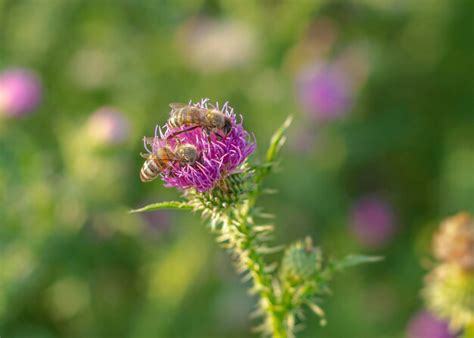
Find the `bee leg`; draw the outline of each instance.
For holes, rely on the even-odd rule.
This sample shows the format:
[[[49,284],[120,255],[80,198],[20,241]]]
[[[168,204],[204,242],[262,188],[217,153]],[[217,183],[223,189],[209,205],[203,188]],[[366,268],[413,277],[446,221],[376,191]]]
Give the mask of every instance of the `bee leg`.
[[[174,133],[173,133],[167,137],[167,139],[175,137],[180,134],[183,133],[193,130],[199,127],[200,126],[192,126],[194,127],[187,128],[180,131],[178,131]]]
[[[150,149],[148,148],[148,144],[152,144],[153,143],[149,143],[149,138],[145,137],[143,139],[144,144],[144,148],[146,149],[148,153],[151,153]]]
[[[182,144],[180,139],[178,138],[175,139],[174,150],[176,151]],[[167,140],[171,137],[169,137],[165,140]]]
[[[216,132],[215,133],[216,137],[220,140],[222,140],[226,137],[220,133],[220,131]]]
[[[207,136],[207,139],[210,144],[212,140],[211,139],[211,130],[210,130],[206,128],[204,129],[203,130]]]

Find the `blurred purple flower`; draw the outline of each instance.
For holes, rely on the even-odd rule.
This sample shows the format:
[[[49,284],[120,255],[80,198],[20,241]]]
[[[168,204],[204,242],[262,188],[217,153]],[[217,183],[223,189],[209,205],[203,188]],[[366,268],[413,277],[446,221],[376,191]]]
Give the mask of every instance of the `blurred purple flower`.
[[[129,124],[126,118],[119,112],[113,108],[107,107],[102,107],[94,112],[89,119],[88,124],[88,131],[91,138],[101,144],[110,145],[122,143],[127,137],[129,133]]]
[[[34,111],[40,102],[42,90],[40,81],[37,75],[30,70],[18,68],[12,68],[1,73],[0,74],[0,114],[3,114],[7,116],[16,117],[24,116]]]
[[[359,199],[352,208],[350,215],[350,226],[353,233],[357,240],[362,244],[368,247],[379,247],[386,243],[391,238],[394,233],[395,228],[393,211],[390,205],[385,201],[379,198],[367,196]]]
[[[292,149],[294,151],[302,155],[307,155],[311,153],[314,149],[316,144],[317,136],[317,128],[312,128],[313,126],[303,127],[293,131],[294,134],[289,138],[290,142],[289,145]]]
[[[348,113],[352,105],[352,90],[349,78],[341,71],[333,65],[323,64],[303,69],[297,80],[297,91],[299,101],[302,108],[314,119],[320,121],[324,121],[333,120],[341,117]]]
[[[221,179],[234,172],[247,158],[255,150],[255,144],[251,139],[249,134],[244,129],[241,122],[237,123],[234,111],[226,102],[220,109],[217,103],[215,108],[226,114],[232,120],[232,128],[229,134],[225,136],[219,136],[214,133],[208,135],[200,127],[168,139],[165,138],[178,131],[189,128],[186,125],[179,128],[172,128],[168,126],[166,132],[161,138],[156,135],[152,143],[153,151],[156,154],[157,149],[166,145],[176,148],[177,142],[194,145],[197,149],[200,157],[194,164],[183,165],[176,162],[170,165],[170,169],[165,171],[160,175],[168,187],[176,187],[180,189],[196,188],[197,191],[202,192],[212,189]],[[206,109],[214,107],[209,104],[207,99],[203,99],[198,103],[194,104],[195,106]]]
[[[166,232],[170,227],[172,222],[171,213],[165,210],[161,210],[159,211],[143,213],[142,215],[147,224],[147,228],[146,229],[150,232]]]
[[[449,332],[447,323],[437,318],[428,312],[426,311],[419,311],[413,318],[410,322],[408,326],[407,333],[408,338],[454,338],[457,336]]]

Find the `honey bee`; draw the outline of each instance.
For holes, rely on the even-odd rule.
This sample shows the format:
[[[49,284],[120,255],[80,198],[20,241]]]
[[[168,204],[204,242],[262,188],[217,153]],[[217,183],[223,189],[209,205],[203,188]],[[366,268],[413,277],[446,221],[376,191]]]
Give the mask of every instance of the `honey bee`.
[[[189,131],[194,129],[200,127],[209,135],[213,132],[220,136],[217,132],[220,131],[226,136],[232,131],[232,120],[222,112],[217,109],[207,109],[181,103],[170,103],[171,110],[170,117],[168,121],[168,125],[173,128],[178,128],[182,126],[189,126],[189,128],[176,132],[168,137],[173,137],[181,133]]]
[[[146,146],[147,139],[145,139],[145,147],[149,152],[140,155],[146,159],[140,171],[140,178],[142,182],[149,182],[155,179],[162,172],[168,168],[172,163],[177,162],[185,164],[193,164],[198,160],[199,156],[198,150],[194,145],[188,144],[177,144],[174,150],[168,145],[159,148],[154,152],[150,152]]]

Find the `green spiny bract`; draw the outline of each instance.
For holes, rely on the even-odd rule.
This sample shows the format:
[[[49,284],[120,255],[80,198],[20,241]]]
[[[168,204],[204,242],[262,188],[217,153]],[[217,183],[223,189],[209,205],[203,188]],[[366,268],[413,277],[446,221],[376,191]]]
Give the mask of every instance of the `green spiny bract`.
[[[222,224],[229,212],[235,212],[247,199],[247,195],[253,188],[253,171],[245,162],[235,173],[231,174],[220,180],[213,189],[206,192],[199,192],[195,189],[188,189],[184,191],[184,195],[189,201],[188,203],[197,211],[201,212],[203,217],[211,219],[211,225],[213,228],[220,223]]]

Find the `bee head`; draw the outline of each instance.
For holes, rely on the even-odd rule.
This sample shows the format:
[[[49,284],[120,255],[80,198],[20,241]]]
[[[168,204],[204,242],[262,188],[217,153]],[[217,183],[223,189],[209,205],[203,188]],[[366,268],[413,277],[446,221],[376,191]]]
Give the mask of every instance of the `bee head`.
[[[226,136],[229,135],[232,129],[232,122],[230,118],[226,117],[225,120],[224,126],[222,130],[223,132]]]
[[[179,146],[176,152],[177,155],[180,160],[185,163],[192,164],[198,159],[199,155],[197,150],[195,146],[190,144],[184,144]]]

